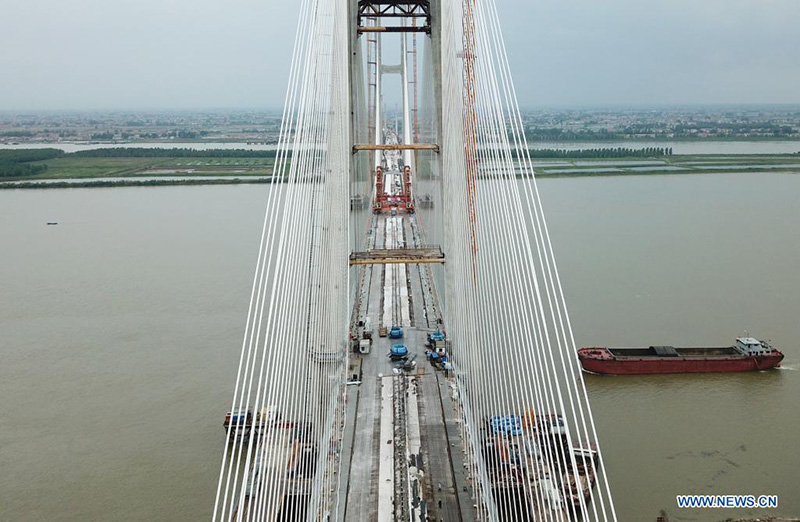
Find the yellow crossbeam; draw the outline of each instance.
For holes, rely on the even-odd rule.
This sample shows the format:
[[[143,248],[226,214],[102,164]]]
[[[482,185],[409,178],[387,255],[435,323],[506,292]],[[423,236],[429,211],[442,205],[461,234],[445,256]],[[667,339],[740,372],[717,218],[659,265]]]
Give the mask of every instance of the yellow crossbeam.
[[[445,256],[439,248],[435,247],[418,249],[376,249],[365,252],[353,252],[350,257],[350,265],[393,264],[439,263],[445,263]]]
[[[360,144],[353,147],[353,152],[364,151],[374,151],[379,150],[383,151],[398,150],[431,150],[438,152],[440,147],[436,144],[428,143],[417,143],[415,144],[383,144],[379,145],[369,144]]]

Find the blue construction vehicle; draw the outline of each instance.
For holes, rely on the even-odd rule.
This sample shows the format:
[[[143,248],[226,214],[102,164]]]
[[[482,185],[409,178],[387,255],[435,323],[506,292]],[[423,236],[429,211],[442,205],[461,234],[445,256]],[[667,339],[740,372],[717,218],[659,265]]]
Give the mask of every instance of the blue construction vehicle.
[[[395,344],[391,347],[389,355],[390,359],[394,360],[398,360],[405,359],[408,355],[409,352],[407,346],[400,344]]]
[[[397,326],[392,326],[389,333],[389,338],[394,339],[398,339],[403,338],[403,330],[401,327]]]
[[[428,339],[431,343],[435,343],[438,341],[444,341],[446,337],[444,333],[440,331],[442,330],[437,329],[436,331],[432,332],[428,335]]]

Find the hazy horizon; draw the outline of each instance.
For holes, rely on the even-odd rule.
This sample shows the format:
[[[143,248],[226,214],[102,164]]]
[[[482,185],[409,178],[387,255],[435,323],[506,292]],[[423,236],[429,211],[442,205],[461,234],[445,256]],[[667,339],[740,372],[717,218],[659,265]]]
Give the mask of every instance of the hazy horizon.
[[[282,110],[298,10],[296,3],[234,0],[223,5],[205,0],[124,0],[112,3],[95,0],[74,0],[70,2],[9,0],[3,10],[7,24],[0,36],[0,112],[121,111]],[[793,0],[661,0],[645,4],[632,0],[612,0],[602,3],[580,0],[567,3],[554,0],[506,0],[498,7],[520,105],[528,109],[650,108],[728,106],[792,106],[800,104],[800,32],[795,29],[800,16],[800,3]]]
[[[772,109],[793,110],[800,110],[800,103],[733,103],[721,104],[707,103],[685,104],[659,104],[648,104],[629,105],[619,104],[571,105],[562,104],[540,105],[521,105],[520,109],[525,111],[640,111],[661,110],[665,111],[696,110],[727,110],[731,109],[744,110]],[[245,106],[217,107],[212,106],[200,107],[119,107],[97,108],[49,109],[0,109],[0,114],[86,114],[95,113],[102,114],[125,113],[185,113],[189,114],[210,113],[251,112],[279,113],[283,112],[283,107],[274,106],[252,107]],[[387,113],[393,113],[393,109],[388,109]]]

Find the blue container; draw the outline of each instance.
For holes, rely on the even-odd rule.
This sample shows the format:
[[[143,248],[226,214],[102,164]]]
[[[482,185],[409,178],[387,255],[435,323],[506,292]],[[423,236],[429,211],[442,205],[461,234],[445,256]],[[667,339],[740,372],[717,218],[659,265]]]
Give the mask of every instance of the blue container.
[[[505,416],[495,416],[490,419],[490,424],[494,433],[497,435],[502,435],[506,436],[513,435],[522,435],[522,427],[520,418],[515,415],[507,415]]]

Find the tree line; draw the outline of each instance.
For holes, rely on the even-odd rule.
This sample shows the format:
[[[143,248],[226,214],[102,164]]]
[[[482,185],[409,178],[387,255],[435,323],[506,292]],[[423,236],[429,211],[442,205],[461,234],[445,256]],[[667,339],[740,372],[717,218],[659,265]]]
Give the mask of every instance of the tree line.
[[[0,132],[0,137],[5,138],[31,138],[36,136],[37,134],[31,131],[17,130],[12,130],[8,131],[4,131]]]
[[[206,150],[199,150],[187,148],[126,148],[116,147],[87,150],[71,153],[70,156],[88,158],[272,158],[276,157],[277,151],[273,150],[220,149]]]
[[[638,149],[619,147],[615,148],[583,149],[574,150],[556,149],[529,149],[530,158],[541,158],[570,159],[579,158],[583,159],[588,158],[642,158],[664,156],[668,156],[673,154],[673,147],[649,147]]]
[[[21,177],[39,174],[47,170],[47,165],[42,163],[33,163],[53,159],[63,155],[63,151],[56,149],[24,149],[22,150],[0,150],[0,177]]]

